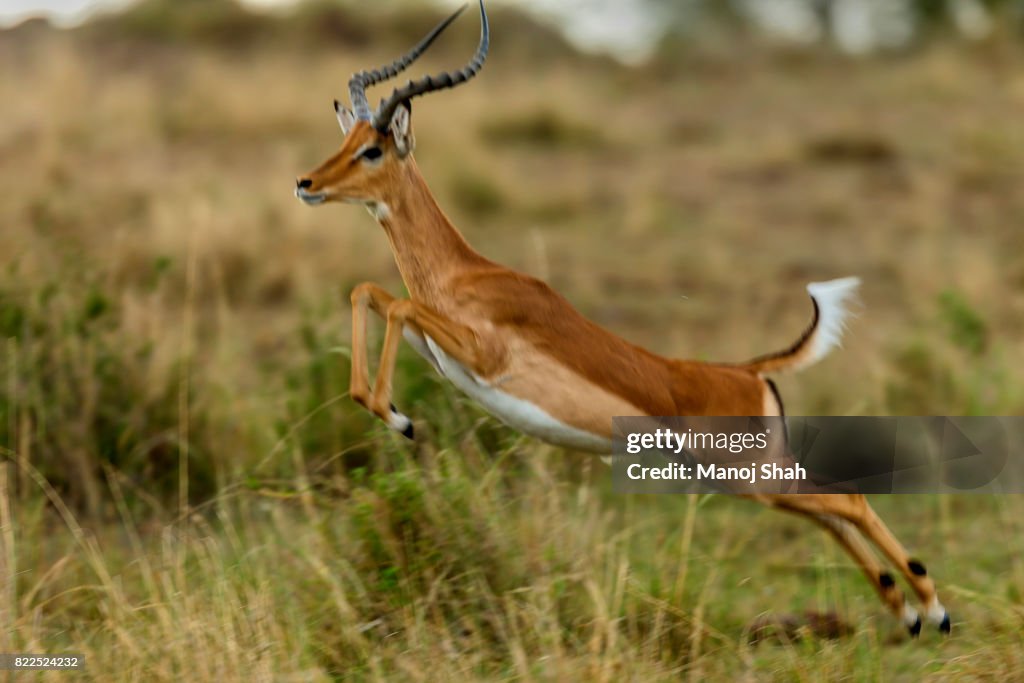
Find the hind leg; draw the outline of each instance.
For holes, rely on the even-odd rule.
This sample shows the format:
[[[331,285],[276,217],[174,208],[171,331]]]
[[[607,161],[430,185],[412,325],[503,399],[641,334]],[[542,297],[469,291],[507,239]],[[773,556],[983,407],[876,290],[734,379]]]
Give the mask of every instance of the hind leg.
[[[921,619],[916,609],[908,603],[893,576],[881,563],[858,531],[857,527],[841,515],[826,511],[822,501],[832,496],[790,496],[773,496],[770,502],[762,500],[774,507],[803,516],[823,527],[839,544],[857,564],[882,601],[889,609],[906,627],[912,636],[917,636],[921,629]]]
[[[905,598],[902,591],[898,588],[892,575],[880,562],[854,526],[849,522],[833,515],[817,515],[812,518],[829,532],[832,536],[857,563],[882,600],[907,628],[911,635],[916,637],[921,631],[921,619],[917,611]]]
[[[800,496],[778,496],[771,502],[781,507],[837,516],[853,524],[867,540],[873,543],[892,563],[900,571],[924,606],[926,617],[944,633],[950,633],[951,622],[947,611],[938,599],[934,583],[921,562],[913,559],[871,507],[862,494],[811,495]]]
[[[926,615],[929,621],[937,625],[941,632],[950,633],[951,623],[948,612],[938,599],[935,585],[921,561],[912,558],[903,546],[869,505],[865,502],[864,509],[857,518],[851,520],[865,536],[877,546],[902,573],[924,606]]]

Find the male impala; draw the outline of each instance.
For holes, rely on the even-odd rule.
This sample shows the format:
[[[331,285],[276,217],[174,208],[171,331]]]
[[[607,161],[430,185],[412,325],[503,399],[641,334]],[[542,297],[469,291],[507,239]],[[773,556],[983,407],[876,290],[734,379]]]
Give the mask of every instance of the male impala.
[[[481,0],[482,37],[476,54],[463,70],[407,82],[371,112],[364,89],[397,75],[419,57],[465,7],[441,23],[412,50],[389,66],[355,74],[349,82],[352,112],[335,102],[335,111],[345,137],[339,150],[318,168],[297,180],[296,196],[311,206],[334,200],[365,205],[385,231],[410,298],[396,298],[374,283],[362,283],[352,291],[353,325],[350,391],[352,398],[410,439],[413,435],[412,422],[392,405],[392,381],[399,344],[403,336],[437,371],[506,424],[549,443],[597,453],[611,452],[612,416],[722,415],[727,416],[782,415],[782,403],[766,373],[806,367],[824,357],[838,342],[846,313],[845,305],[859,283],[853,278],[808,285],[815,313],[811,325],[791,348],[741,364],[716,364],[664,358],[632,344],[587,320],[546,283],[488,260],[471,247],[438,206],[414,162],[410,100],[417,96],[462,84],[476,75],[483,65],[489,45],[489,26]],[[912,559],[861,495],[750,495],[766,505],[806,516],[828,530],[861,567],[884,602],[916,636],[922,621],[865,541],[868,537],[901,572],[925,606],[926,616],[947,633],[951,622],[922,563]],[[366,331],[368,309],[386,318],[386,333],[375,383],[371,391],[367,364]]]

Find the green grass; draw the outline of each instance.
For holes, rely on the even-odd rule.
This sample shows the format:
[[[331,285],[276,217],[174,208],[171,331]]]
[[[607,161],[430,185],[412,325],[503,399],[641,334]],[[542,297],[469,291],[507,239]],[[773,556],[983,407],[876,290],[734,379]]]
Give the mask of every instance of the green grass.
[[[933,677],[1011,678],[1021,669],[1024,611],[1019,588],[1024,572],[1018,554],[1022,499],[918,496],[877,500],[880,510],[905,540],[925,557],[956,620],[952,638],[928,631],[915,642],[882,610],[857,569],[818,531],[797,520],[723,497],[621,497],[610,494],[606,479],[590,461],[515,443],[497,456],[469,440],[416,452],[386,437],[374,473],[356,470],[330,491],[305,476],[260,487],[230,487],[177,521],[156,524],[128,511],[120,476],[110,472],[105,492],[118,507],[122,523],[83,529],[39,475],[29,472],[37,488],[12,501],[9,483],[17,470],[10,464],[0,472],[0,511],[4,516],[6,650],[83,652],[92,680],[331,679],[491,680],[505,677],[551,680],[588,676],[664,680],[691,678],[914,680]],[[761,615],[805,610],[839,612],[854,630],[842,640],[748,643],[748,627]],[[49,494],[59,515],[42,512],[43,494]]]

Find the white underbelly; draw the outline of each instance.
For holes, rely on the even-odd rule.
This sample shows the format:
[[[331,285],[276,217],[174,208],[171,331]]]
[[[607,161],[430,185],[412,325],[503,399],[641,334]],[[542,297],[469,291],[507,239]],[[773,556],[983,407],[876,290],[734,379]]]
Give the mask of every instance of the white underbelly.
[[[420,336],[406,329],[404,337],[418,352],[429,360],[437,371],[490,413],[511,427],[546,442],[564,447],[597,453],[610,453],[612,449],[611,440],[605,437],[561,422],[535,404],[502,391],[465,368],[456,360],[448,355],[427,335]]]

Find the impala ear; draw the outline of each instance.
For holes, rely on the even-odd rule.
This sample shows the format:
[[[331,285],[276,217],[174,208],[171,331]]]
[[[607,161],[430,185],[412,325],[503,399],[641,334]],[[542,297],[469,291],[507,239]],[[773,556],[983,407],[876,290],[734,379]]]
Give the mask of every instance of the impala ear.
[[[353,126],[356,120],[354,114],[337,100],[334,101],[334,106],[338,122],[344,134],[347,135]]]
[[[396,149],[400,157],[404,157],[411,153],[415,145],[415,141],[411,128],[411,105],[407,102],[403,102],[396,108],[389,125],[389,130],[394,140]]]

